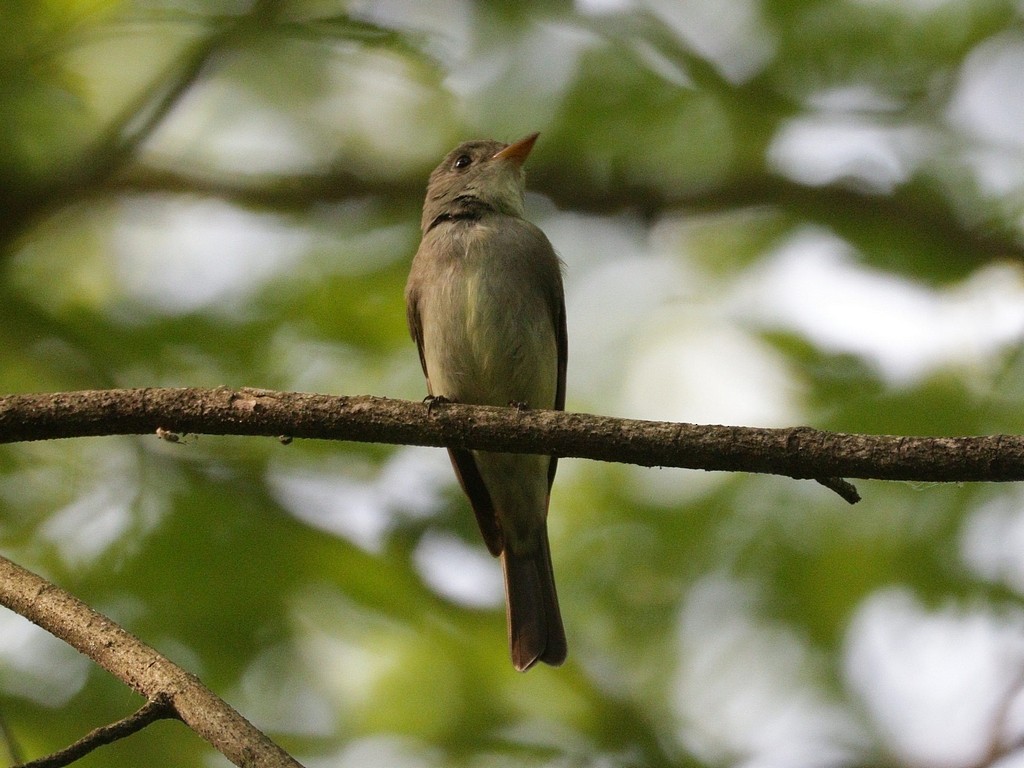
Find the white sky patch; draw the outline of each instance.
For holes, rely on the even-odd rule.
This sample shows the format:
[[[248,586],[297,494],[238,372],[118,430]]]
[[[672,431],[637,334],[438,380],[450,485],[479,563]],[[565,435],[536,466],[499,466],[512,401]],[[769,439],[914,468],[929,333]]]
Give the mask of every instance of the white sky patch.
[[[426,583],[437,593],[454,602],[472,607],[489,608],[502,604],[504,594],[501,568],[497,560],[491,557],[483,545],[470,546],[454,536],[439,534],[427,534],[420,541],[414,553],[414,562],[417,570]]]
[[[903,103],[891,94],[879,90],[871,84],[853,82],[841,86],[825,88],[810,95],[807,99],[807,104],[815,110],[828,113],[844,113],[851,114],[867,112],[880,113],[895,113],[903,107]]]
[[[567,378],[568,409],[602,408],[606,414],[620,396],[622,383],[629,371],[620,363],[633,355],[650,321],[651,314],[664,304],[676,304],[687,298],[686,290],[695,283],[694,273],[683,262],[654,252],[647,230],[640,221],[626,216],[606,217],[569,213],[534,217],[566,263],[565,285],[568,332],[570,348]]]
[[[964,152],[965,159],[975,173],[980,189],[989,196],[999,198],[1010,198],[998,202],[999,207],[1016,206],[1013,210],[1017,212],[1017,228],[1024,233],[1024,212],[1018,202],[1024,186],[1024,153],[1019,149],[1008,149],[1004,147],[975,147]]]
[[[24,444],[8,472],[0,473],[0,503],[19,510],[37,520],[35,547],[38,552],[57,553],[66,567],[85,570],[125,541],[127,536],[143,537],[159,523],[168,506],[165,496],[147,492],[135,445],[129,440],[107,437],[48,443]],[[63,483],[54,483],[53,467],[60,467]],[[171,478],[165,476],[161,482],[172,483]]]
[[[575,0],[574,5],[577,11],[581,13],[588,14],[622,13],[631,10],[636,3],[636,0]]]
[[[278,645],[263,650],[248,666],[230,700],[242,709],[248,717],[265,729],[308,737],[328,737],[333,733],[335,712],[327,698],[314,682],[315,673],[298,660],[293,647]]]
[[[763,426],[783,426],[799,418],[798,398],[783,357],[759,340],[741,330],[718,323],[702,323],[676,313],[676,318],[665,312],[651,326],[669,329],[660,339],[647,338],[645,343],[627,363],[628,372],[623,396],[625,416],[702,423],[736,423]]]
[[[1024,38],[1018,33],[1006,33],[978,46],[968,57],[962,69],[960,81],[951,101],[948,116],[951,122],[979,138],[996,143],[1012,145],[1019,151],[1024,144],[1024,91],[1020,88],[1021,74],[1024,70]]]
[[[336,589],[326,585],[310,585],[292,598],[292,611],[297,659],[306,668],[296,672],[303,683],[314,690],[317,699],[326,702],[336,720],[339,712],[350,713],[364,711],[379,700],[381,682],[388,680],[394,681],[396,672],[423,643],[423,637],[406,624],[391,619],[379,612],[354,603]],[[438,655],[433,659],[443,666],[446,661]],[[327,726],[337,727],[333,719]]]
[[[563,108],[565,91],[576,77],[580,55],[589,48],[601,42],[597,36],[580,26],[544,20],[509,35],[488,38],[483,46],[478,43],[471,55],[453,63],[444,81],[445,87],[458,97],[467,113],[466,118],[476,131],[499,140],[512,141],[533,130],[544,131],[546,125],[557,118]]]
[[[296,116],[269,107],[252,92],[238,87],[228,79],[213,79],[185,93],[174,110],[146,142],[143,155],[146,161],[158,167],[174,168],[187,157],[189,167],[215,169],[244,175],[301,173],[314,170],[318,159],[312,150],[309,132],[304,122]]]
[[[888,193],[907,180],[932,143],[924,131],[908,126],[889,127],[848,114],[826,114],[797,118],[784,123],[770,144],[767,154],[769,165],[778,172],[798,182],[814,186],[820,186],[840,181],[854,181],[863,188],[882,193]]]
[[[122,540],[134,520],[134,507],[138,500],[138,490],[134,483],[128,481],[132,474],[116,474],[96,482],[90,487],[85,489],[70,503],[51,514],[39,528],[40,537],[56,548],[68,565],[81,567],[94,561]]]
[[[982,364],[1005,346],[1024,338],[1024,275],[1018,266],[1007,263],[988,264],[959,284],[938,290],[859,264],[852,249],[838,238],[822,230],[806,229],[798,233],[739,280],[731,301],[732,311],[765,327],[791,330],[801,334],[826,351],[855,354],[874,365],[893,384],[908,384],[942,367]]]
[[[407,736],[382,734],[368,736],[344,741],[344,747],[338,752],[324,756],[302,756],[302,763],[309,768],[364,768],[368,766],[383,765],[392,768],[432,768],[446,765],[446,761],[436,748]]]
[[[367,551],[378,553],[397,514],[424,516],[432,513],[441,503],[441,490],[453,481],[450,465],[443,451],[406,447],[396,451],[378,472],[369,466],[359,467],[357,458],[350,454],[331,457],[316,469],[307,461],[298,466],[274,465],[268,472],[268,482],[276,498],[298,519],[314,527],[343,537]]]
[[[6,695],[21,697],[41,705],[55,708],[63,706],[78,693],[86,681],[91,662],[76,650],[17,614],[4,611],[0,613],[0,686]]]
[[[947,111],[948,122],[971,137],[970,145],[965,151],[965,159],[972,169],[982,190],[990,196],[1018,199],[1024,184],[1024,97],[1020,85],[1020,74],[1024,69],[1024,37],[1017,33],[1006,33],[995,37],[977,47],[968,57],[961,70],[960,78]]]
[[[404,163],[424,163],[441,156],[446,150],[451,127],[447,102],[434,91],[431,71],[390,50],[344,42],[316,47],[317,55],[310,57],[311,49],[294,40],[294,46],[257,59],[237,58],[223,72],[190,90],[145,145],[146,164],[180,170],[183,165],[193,174],[240,177],[283,176],[321,171],[341,153],[349,167],[373,178],[386,177]],[[263,82],[272,89],[278,108],[245,85],[253,67],[262,67],[268,75]]]
[[[316,122],[333,155],[340,153],[347,167],[368,178],[387,178],[401,165],[437,162],[448,150],[450,110],[446,102],[439,97],[432,82],[425,78],[427,72],[400,54],[380,49],[342,46],[326,62],[327,95],[310,105],[306,118]]]
[[[135,447],[123,441],[106,441],[91,445],[79,455],[80,473],[76,478],[77,492],[72,500],[49,514],[38,530],[39,537],[55,548],[68,566],[78,568],[89,565],[123,540],[126,533],[134,527],[153,523],[161,517],[160,509],[167,506],[156,497],[143,495],[141,471]]]
[[[699,54],[716,66],[725,78],[734,83],[744,82],[759,73],[774,57],[777,47],[777,41],[772,33],[769,21],[762,12],[762,4],[756,0],[720,0],[714,3],[680,2],[676,0],[644,0],[643,5],[660,18],[682,39]]]
[[[421,399],[426,391],[414,346],[410,340],[408,347],[388,357],[381,353],[374,355],[348,344],[312,339],[292,327],[280,326],[267,348],[268,368],[275,371],[275,380],[283,381],[282,387],[293,391],[308,392],[333,392],[348,393],[367,391],[383,396],[402,396],[386,391],[386,383],[391,368],[396,368],[414,384],[405,394],[411,399]]]
[[[219,200],[149,197],[132,201],[124,206],[122,220],[114,236],[113,247],[120,286],[128,297],[152,310],[173,314],[209,309],[232,312],[256,290],[296,263],[309,246],[310,236],[280,217],[251,214]]]
[[[980,577],[990,582],[1002,584],[1020,594],[1024,594],[1024,503],[1024,493],[1019,486],[1014,485],[1007,488],[977,509],[968,517],[961,536],[961,555],[965,563]]]
[[[805,642],[789,629],[757,617],[757,599],[748,586],[720,577],[711,577],[694,586],[683,605],[679,623],[679,669],[676,675],[674,703],[680,722],[680,738],[685,747],[708,762],[763,768],[805,768],[852,764],[867,741],[851,714],[824,696],[816,673],[825,668]]]
[[[853,620],[847,636],[845,666],[847,682],[860,697],[889,748],[902,763],[937,768],[984,764],[994,736],[1000,735],[1000,722],[1011,688],[1017,684],[1024,659],[1024,616],[1019,613],[998,615],[980,608],[927,611],[907,591],[895,589],[875,594],[864,603]]]
[[[458,60],[468,55],[473,40],[475,9],[469,0],[433,0],[429,3],[412,3],[407,0],[349,0],[344,11],[353,18],[364,19],[388,29],[398,29],[415,39],[417,44],[433,55],[447,61]]]
[[[853,0],[861,5],[868,6],[884,6],[903,13],[908,16],[913,15],[923,15],[940,9],[955,2],[962,2],[962,0]]]

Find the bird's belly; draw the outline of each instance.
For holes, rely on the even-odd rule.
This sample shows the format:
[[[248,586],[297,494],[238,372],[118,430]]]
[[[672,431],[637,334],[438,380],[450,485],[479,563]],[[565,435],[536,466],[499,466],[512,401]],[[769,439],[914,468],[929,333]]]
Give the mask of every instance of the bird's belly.
[[[514,402],[537,408],[554,407],[557,378],[557,351],[550,311],[541,298],[511,281],[503,280],[483,269],[463,270],[461,275],[453,275],[434,298],[440,305],[426,316],[439,319],[424,331],[424,351],[432,392],[465,403],[504,405]]]

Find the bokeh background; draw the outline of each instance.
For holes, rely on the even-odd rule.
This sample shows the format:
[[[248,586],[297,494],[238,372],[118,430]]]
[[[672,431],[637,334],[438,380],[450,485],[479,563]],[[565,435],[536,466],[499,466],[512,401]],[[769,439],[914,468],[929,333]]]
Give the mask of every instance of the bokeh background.
[[[565,259],[570,341],[568,408],[606,415],[896,434],[951,435],[1024,431],[1024,4],[1007,0],[592,0],[535,2],[266,0],[4,0],[0,11],[0,392],[146,386],[245,386],[419,399],[425,393],[401,298],[428,171],[461,139],[542,134],[529,163],[528,210]],[[487,555],[441,449],[190,436],[174,445],[151,436],[60,441],[0,447],[0,552],[48,576],[189,668],[309,766],[955,766],[1024,765],[1014,747],[1024,729],[1024,488],[858,482],[865,501],[852,508],[818,485],[779,478],[646,469],[565,459],[555,485],[549,526],[571,657],[563,668],[514,673],[507,656],[499,566]],[[23,758],[47,753],[138,706],[136,696],[74,652],[7,611],[0,612],[0,715]],[[79,762],[81,766],[222,766],[226,762],[180,725],[165,722]]]

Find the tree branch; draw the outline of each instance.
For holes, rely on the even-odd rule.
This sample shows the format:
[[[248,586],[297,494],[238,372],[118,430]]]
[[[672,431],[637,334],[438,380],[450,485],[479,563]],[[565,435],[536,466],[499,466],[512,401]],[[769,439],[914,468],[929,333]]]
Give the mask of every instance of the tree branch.
[[[86,436],[155,433],[157,429],[180,433],[255,435],[453,447],[516,453],[532,453],[654,466],[775,474],[799,479],[860,478],[925,482],[1024,481],[1024,436],[912,437],[831,433],[804,427],[773,429],[648,421],[552,411],[436,403],[430,411],[422,403],[367,396],[348,397],[221,387],[216,389],[164,388],[87,391],[0,397],[0,443]]]
[[[299,764],[236,711],[209,690],[193,675],[182,669],[115,623],[48,581],[0,556],[0,603],[23,616],[78,650],[151,701],[161,701],[172,708],[175,715],[236,765],[251,768],[302,768]]]
[[[254,30],[271,24],[283,5],[282,0],[259,0],[252,4],[247,14],[224,21],[210,34],[187,46],[175,60],[114,118],[68,167],[54,172],[51,177],[38,184],[19,184],[11,189],[0,187],[0,246],[13,240],[36,220],[89,194],[131,163],[142,145],[190,89],[200,81],[215,58]]]
[[[850,222],[869,231],[898,229],[906,236],[914,236],[931,248],[955,254],[979,264],[996,258],[1024,260],[1024,247],[1008,227],[982,226],[959,220],[949,200],[918,189],[904,189],[887,196],[852,189],[839,183],[818,187],[809,187],[769,173],[736,180],[714,189],[695,192],[661,190],[654,186],[639,186],[623,180],[580,179],[581,164],[561,159],[531,171],[531,188],[548,196],[561,209],[607,214],[629,209],[647,218],[676,208],[699,213],[741,208],[770,206],[793,211],[857,241]],[[422,172],[383,179],[367,180],[340,166],[304,174],[250,178],[199,175],[188,169],[160,169],[135,165],[102,184],[103,192],[141,194],[156,192],[213,196],[257,210],[307,211],[319,205],[372,195],[418,210],[422,202]]]
[[[141,730],[150,724],[162,719],[176,718],[177,714],[164,696],[149,701],[134,713],[114,723],[95,729],[64,749],[41,758],[24,763],[20,763],[14,768],[62,768],[79,759],[99,747],[127,737]]]

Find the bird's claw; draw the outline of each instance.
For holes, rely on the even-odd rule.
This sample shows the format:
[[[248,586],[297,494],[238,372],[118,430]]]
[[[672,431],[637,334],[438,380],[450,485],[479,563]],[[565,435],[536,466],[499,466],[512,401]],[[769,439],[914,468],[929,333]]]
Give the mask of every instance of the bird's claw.
[[[441,405],[456,402],[442,395],[428,395],[423,399],[423,403],[427,405],[427,414],[430,415],[434,406],[437,405]]]

